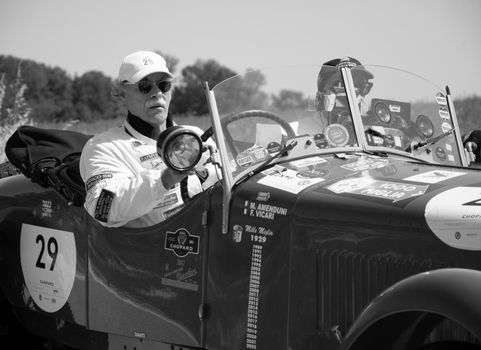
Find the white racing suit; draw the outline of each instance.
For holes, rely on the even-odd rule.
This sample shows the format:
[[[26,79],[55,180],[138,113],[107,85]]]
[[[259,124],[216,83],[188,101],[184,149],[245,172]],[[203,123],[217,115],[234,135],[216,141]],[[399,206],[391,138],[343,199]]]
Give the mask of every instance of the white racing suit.
[[[217,181],[215,169],[210,163],[207,167],[209,176],[202,184],[197,175],[190,175],[184,185],[177,184],[171,189],[166,189],[163,185],[161,178],[162,170],[167,168],[157,152],[156,141],[143,135],[137,131],[126,121],[121,127],[111,129],[104,133],[95,136],[87,142],[82,152],[80,160],[80,172],[86,187],[86,198],[84,206],[90,215],[96,219],[102,225],[110,227],[145,227],[161,222],[179,211],[184,205],[185,200],[192,197]],[[194,126],[187,126],[200,134],[202,130]]]

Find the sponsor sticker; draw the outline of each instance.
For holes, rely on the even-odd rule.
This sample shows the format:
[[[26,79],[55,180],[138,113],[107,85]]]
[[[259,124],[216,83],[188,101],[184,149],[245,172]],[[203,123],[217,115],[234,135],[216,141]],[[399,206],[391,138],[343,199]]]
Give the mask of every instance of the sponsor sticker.
[[[315,165],[325,163],[327,162],[327,160],[321,157],[313,157],[309,158],[299,160],[293,161],[292,160],[291,164],[298,169],[299,169]]]
[[[442,147],[438,146],[435,150],[434,153],[436,156],[440,161],[445,161],[447,157],[446,152]]]
[[[169,286],[184,289],[192,291],[198,291],[198,278],[199,274],[197,269],[186,265],[184,260],[179,259],[176,265],[166,264],[164,270],[164,274],[161,280],[161,284]]]
[[[164,248],[167,250],[170,250],[174,252],[176,256],[180,257],[184,257],[190,254],[199,254],[199,247],[200,237],[195,235],[191,235],[185,228],[180,228],[173,232],[167,231],[166,235]]]
[[[158,153],[152,153],[140,157],[140,162],[142,163],[148,161],[154,160],[159,158],[160,157]]]
[[[481,187],[457,187],[445,191],[437,195],[430,199],[426,206],[425,213],[425,218],[428,225],[432,232],[443,242],[449,246],[459,249],[475,251],[481,250]]]
[[[259,192],[256,199],[257,201],[261,201],[265,202],[269,200],[270,198],[270,192]]]
[[[326,169],[320,169],[314,168],[314,169],[302,171],[299,171],[296,175],[298,178],[305,179],[317,178],[325,176],[330,172]]]
[[[252,165],[255,161],[253,157],[249,154],[239,154],[236,159],[237,164],[242,167],[248,167]]]
[[[386,159],[364,158],[362,158],[355,162],[343,165],[340,167],[347,170],[354,171],[361,171],[380,168],[385,166],[390,162]]]
[[[42,200],[41,213],[41,217],[46,217],[50,218],[52,215],[53,210],[52,209],[52,201],[50,200]]]
[[[424,185],[378,180],[371,178],[363,177],[365,178],[359,178],[345,179],[337,182],[327,187],[330,190],[336,193],[348,193],[377,198],[394,202],[418,196],[424,194],[428,188],[428,185]]]
[[[401,111],[401,107],[402,106],[398,105],[389,104],[389,108],[390,112],[396,113],[400,113]]]
[[[438,92],[435,97],[436,101],[439,105],[447,105],[447,100],[445,96],[440,92]]]
[[[266,149],[260,148],[259,149],[253,150],[252,153],[253,156],[256,161],[260,161],[266,159],[268,153]]]
[[[301,178],[301,179],[297,177],[298,172],[291,169],[284,168],[282,171],[273,171],[273,169],[263,172],[266,176],[258,181],[258,183],[284,191],[296,194],[308,187],[321,182],[325,180],[319,177],[315,178],[307,178],[309,179]]]
[[[243,227],[240,225],[234,225],[233,228],[233,241],[237,243],[240,243],[242,240],[243,231]]]
[[[451,124],[447,122],[443,122],[441,125],[441,130],[442,128],[443,133],[445,133],[449,132],[452,128]]]
[[[279,152],[281,149],[281,145],[277,142],[270,142],[269,144],[268,142],[267,149],[268,153],[271,154]]]
[[[183,203],[182,205],[180,205],[171,209],[167,210],[162,213],[164,217],[164,219],[167,219],[171,217],[181,211],[184,207]]]
[[[89,178],[86,183],[86,191],[90,191],[92,188],[93,187],[100,183],[101,181],[112,178],[113,175],[110,173],[105,173],[101,174],[95,175]]]
[[[72,232],[53,229],[24,223],[21,228],[20,247],[20,257],[22,270],[26,286],[31,297],[36,305],[45,312],[53,313],[61,309],[66,303],[72,290],[76,273],[76,248],[74,235]]]
[[[329,146],[329,144],[325,135],[321,133],[318,133],[314,135],[314,140],[316,147],[321,149],[328,148]]]
[[[450,120],[450,116],[449,112],[447,108],[443,106],[440,106],[439,111],[439,115],[441,118]]]
[[[178,202],[179,200],[177,193],[168,193],[163,199],[163,201],[156,207],[163,207],[172,205]]]
[[[405,180],[417,182],[434,184],[439,182],[466,174],[464,172],[452,171],[440,169],[438,170],[434,170],[405,178]]]
[[[330,144],[334,147],[342,147],[344,146],[348,143],[349,139],[349,133],[347,129],[347,128],[340,124],[335,123],[330,125],[326,128],[325,135],[329,143]]]

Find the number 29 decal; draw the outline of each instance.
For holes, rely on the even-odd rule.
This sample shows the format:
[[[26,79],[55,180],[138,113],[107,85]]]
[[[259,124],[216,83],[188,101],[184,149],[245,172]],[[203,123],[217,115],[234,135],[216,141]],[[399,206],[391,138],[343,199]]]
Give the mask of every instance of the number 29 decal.
[[[20,246],[20,254],[22,270],[27,288],[35,304],[43,310],[47,312],[56,312],[65,305],[71,292],[75,278],[76,270],[76,250],[74,234],[70,232],[27,224],[22,224]]]
[[[44,269],[46,268],[46,264],[43,261],[43,257],[45,249],[45,243],[46,244],[48,253],[52,261],[50,265],[50,271],[53,271],[57,256],[58,250],[58,245],[57,240],[53,237],[49,237],[47,244],[43,235],[39,234],[36,238],[36,243],[40,244],[40,252],[35,266]]]

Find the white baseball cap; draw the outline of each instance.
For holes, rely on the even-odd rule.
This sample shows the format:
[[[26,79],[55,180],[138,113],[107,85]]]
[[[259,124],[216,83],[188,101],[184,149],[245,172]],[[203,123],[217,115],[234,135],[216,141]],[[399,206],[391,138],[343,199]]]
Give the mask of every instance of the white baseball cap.
[[[137,51],[128,55],[123,59],[119,70],[119,74],[118,78],[120,82],[136,83],[148,75],[154,73],[164,73],[173,78],[175,77],[169,70],[163,57],[156,53],[151,51]]]

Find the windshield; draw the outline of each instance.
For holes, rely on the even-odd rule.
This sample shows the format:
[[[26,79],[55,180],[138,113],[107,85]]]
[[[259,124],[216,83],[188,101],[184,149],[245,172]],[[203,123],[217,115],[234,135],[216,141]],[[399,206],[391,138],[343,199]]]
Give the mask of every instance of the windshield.
[[[213,87],[213,102],[221,127],[222,135],[216,134],[223,146],[218,148],[225,151],[233,181],[258,168],[265,160],[273,162],[290,161],[329,153],[352,152],[381,152],[439,164],[462,165],[460,151],[453,131],[456,124],[451,115],[446,96],[437,86],[418,76],[398,69],[380,66],[365,66],[341,71],[334,67],[313,65],[269,68],[251,71],[228,79]],[[288,151],[282,150],[288,144]]]

